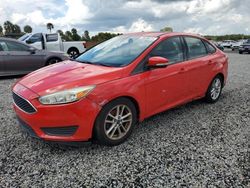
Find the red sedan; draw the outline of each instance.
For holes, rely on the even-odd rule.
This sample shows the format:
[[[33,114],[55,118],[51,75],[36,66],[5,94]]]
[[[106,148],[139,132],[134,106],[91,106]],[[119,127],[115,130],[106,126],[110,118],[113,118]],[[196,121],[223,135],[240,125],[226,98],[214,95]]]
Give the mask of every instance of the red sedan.
[[[228,59],[225,54],[204,38],[195,35],[180,33],[149,33],[144,32],[117,36],[90,49],[74,60],[66,61],[43,68],[26,76],[13,86],[14,108],[21,126],[31,135],[45,140],[69,142],[86,141],[93,139],[97,140],[100,144],[111,145],[116,145],[121,143],[130,136],[136,123],[155,114],[196,99],[203,98],[208,102],[213,103],[219,99],[222,89],[226,82],[228,69]]]

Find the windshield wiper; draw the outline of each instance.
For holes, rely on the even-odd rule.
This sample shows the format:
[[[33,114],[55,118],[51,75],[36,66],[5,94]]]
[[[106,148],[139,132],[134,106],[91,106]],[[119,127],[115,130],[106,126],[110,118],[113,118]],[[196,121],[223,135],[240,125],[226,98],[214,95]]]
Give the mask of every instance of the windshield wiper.
[[[71,59],[71,61],[74,61],[87,64],[97,65],[109,67],[113,67],[113,66],[105,64],[106,63],[92,62],[86,61],[82,61],[75,59]]]
[[[82,61],[75,59],[71,59],[69,60],[74,61],[87,64],[96,64],[88,61]]]
[[[95,63],[95,65],[99,65],[109,67],[113,67],[113,66],[105,64],[106,63]]]

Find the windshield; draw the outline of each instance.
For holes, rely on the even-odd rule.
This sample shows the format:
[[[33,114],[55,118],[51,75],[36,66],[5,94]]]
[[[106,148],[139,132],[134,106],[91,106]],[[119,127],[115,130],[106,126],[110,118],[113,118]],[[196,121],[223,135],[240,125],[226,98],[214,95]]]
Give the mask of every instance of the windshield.
[[[17,40],[21,41],[24,41],[32,34],[26,34],[24,35]]]
[[[93,64],[116,67],[120,67],[128,65],[130,63],[136,58],[150,45],[158,38],[154,37],[149,37],[122,35],[124,36],[119,36],[115,37],[96,46],[87,51],[76,59],[76,61]]]

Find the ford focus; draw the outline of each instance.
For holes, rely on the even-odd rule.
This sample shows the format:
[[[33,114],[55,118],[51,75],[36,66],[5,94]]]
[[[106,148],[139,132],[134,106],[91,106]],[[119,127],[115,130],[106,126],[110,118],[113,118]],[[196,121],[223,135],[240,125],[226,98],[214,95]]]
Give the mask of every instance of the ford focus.
[[[205,39],[196,35],[181,33],[170,33],[142,32],[117,36],[88,50],[74,60],[69,60],[43,68],[29,74],[17,82],[13,87],[13,95],[14,107],[20,126],[32,136],[51,141],[74,142],[95,140],[101,144],[113,146],[124,142],[131,134],[136,124],[146,118],[163,111],[194,100],[203,98],[210,103],[215,103],[219,98],[227,80],[228,64],[228,57],[215,46]]]

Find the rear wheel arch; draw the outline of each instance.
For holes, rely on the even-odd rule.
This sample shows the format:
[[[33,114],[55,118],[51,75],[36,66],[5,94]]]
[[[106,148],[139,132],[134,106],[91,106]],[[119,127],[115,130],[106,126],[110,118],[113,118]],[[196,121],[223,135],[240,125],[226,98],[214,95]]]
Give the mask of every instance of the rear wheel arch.
[[[74,47],[70,47],[67,51],[67,54],[71,55],[75,55],[70,53],[75,52],[76,52],[75,56],[76,55],[80,53],[78,49],[79,48]]]
[[[216,74],[218,75],[215,75],[213,79],[216,77],[219,77],[223,80],[221,80],[224,88],[224,74],[220,73]]]

